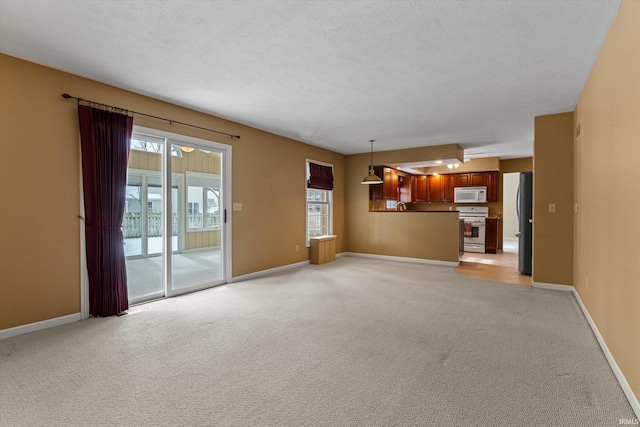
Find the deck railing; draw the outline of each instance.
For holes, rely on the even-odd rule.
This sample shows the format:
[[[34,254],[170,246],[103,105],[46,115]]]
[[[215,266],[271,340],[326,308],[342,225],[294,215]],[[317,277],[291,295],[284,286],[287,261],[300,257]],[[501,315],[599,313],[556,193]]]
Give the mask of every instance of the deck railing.
[[[192,213],[187,214],[187,229],[215,229],[220,227],[220,218],[218,212],[214,213],[208,213],[204,214]],[[123,223],[123,232],[124,238],[138,238],[142,237],[142,214],[139,212],[125,212]],[[147,212],[147,237],[153,237],[162,236],[162,212]],[[172,236],[178,236],[178,222],[179,218],[178,213],[172,213],[171,219]]]

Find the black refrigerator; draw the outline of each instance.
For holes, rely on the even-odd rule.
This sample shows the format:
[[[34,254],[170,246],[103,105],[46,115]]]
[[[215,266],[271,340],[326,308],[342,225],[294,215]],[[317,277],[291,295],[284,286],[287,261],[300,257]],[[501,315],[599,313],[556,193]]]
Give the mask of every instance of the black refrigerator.
[[[518,271],[524,275],[532,275],[532,242],[533,194],[533,176],[532,172],[521,172],[519,179],[519,185],[517,193],[516,208],[519,222],[518,243],[518,254],[519,258],[518,267]]]

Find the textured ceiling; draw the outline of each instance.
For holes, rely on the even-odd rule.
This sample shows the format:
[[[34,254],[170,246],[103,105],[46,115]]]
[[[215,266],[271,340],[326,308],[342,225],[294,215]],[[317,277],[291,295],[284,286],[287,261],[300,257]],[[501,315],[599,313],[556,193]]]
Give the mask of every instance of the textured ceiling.
[[[0,0],[0,50],[5,53],[346,154],[369,151],[368,139],[376,138],[375,151],[455,143],[464,147],[466,158],[497,156],[512,158],[532,155],[534,116],[572,111],[621,1],[466,0],[400,1],[66,1]]]

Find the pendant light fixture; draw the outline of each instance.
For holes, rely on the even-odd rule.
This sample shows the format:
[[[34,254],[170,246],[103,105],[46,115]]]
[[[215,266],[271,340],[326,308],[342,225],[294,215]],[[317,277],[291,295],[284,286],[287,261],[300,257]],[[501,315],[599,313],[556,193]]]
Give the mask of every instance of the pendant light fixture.
[[[371,144],[371,153],[369,173],[368,176],[365,177],[361,183],[364,184],[382,184],[383,180],[375,174],[373,167],[373,143],[376,141],[373,139],[369,141]]]

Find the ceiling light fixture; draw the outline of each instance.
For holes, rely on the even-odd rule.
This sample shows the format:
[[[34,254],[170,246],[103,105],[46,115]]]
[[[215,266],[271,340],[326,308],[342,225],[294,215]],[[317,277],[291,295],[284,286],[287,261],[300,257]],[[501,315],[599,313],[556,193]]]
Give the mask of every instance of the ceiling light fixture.
[[[188,153],[192,152],[196,149],[195,148],[186,146],[180,146],[180,148],[183,152]]]
[[[448,169],[452,170],[455,169],[456,169],[461,165],[457,163],[453,164],[449,164],[447,165]]]
[[[373,167],[373,145],[374,139],[373,139],[369,141],[371,144],[371,153],[369,173],[362,181],[361,183],[364,184],[382,184],[383,180],[375,174]]]

